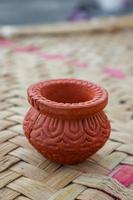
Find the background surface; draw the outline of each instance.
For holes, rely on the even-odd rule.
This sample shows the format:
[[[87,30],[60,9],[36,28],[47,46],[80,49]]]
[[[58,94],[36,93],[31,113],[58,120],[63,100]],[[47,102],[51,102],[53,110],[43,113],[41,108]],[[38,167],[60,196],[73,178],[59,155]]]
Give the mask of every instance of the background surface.
[[[131,5],[125,6],[124,10],[115,12],[108,12],[104,10],[103,11],[94,0],[22,0],[0,0],[0,25],[24,24],[33,24],[50,23],[63,21],[70,20],[75,20],[88,19],[94,16],[103,16],[115,14],[116,15],[125,14],[131,12],[132,12],[133,8],[132,3],[133,5],[133,0],[125,0]]]

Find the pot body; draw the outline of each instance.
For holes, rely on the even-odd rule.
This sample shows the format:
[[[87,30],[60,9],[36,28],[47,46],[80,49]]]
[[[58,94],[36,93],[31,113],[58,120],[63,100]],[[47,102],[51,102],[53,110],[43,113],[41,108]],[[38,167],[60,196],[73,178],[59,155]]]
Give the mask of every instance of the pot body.
[[[31,144],[43,155],[48,159],[54,162],[64,164],[74,164],[79,163],[85,160],[92,155],[102,147],[107,140],[110,134],[110,124],[104,112],[103,111],[99,112],[94,115],[85,118],[77,119],[68,119],[56,118],[55,116],[45,115],[40,113],[32,107],[28,112],[24,120],[24,128],[25,134]]]

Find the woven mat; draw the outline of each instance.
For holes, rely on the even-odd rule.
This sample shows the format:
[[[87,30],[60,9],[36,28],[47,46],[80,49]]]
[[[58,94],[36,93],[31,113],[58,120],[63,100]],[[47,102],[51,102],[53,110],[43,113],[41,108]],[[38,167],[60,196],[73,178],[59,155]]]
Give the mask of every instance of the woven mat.
[[[41,34],[35,35],[23,33],[20,38],[16,36],[12,39],[0,39],[0,140],[0,200],[61,200],[71,200],[75,199],[82,200],[133,200],[133,104],[133,41],[133,33],[132,29],[126,30],[122,28],[121,30],[114,32],[105,31],[92,34],[88,32],[79,34],[75,33],[59,34],[49,36]],[[109,140],[101,150],[83,163],[69,166],[63,166],[51,162],[43,157],[31,146],[23,135],[22,124],[23,118],[29,106],[26,99],[26,89],[31,83],[52,78],[62,78],[69,77],[89,80],[97,83],[105,87],[109,93],[109,103],[105,111],[111,120],[112,132]]]

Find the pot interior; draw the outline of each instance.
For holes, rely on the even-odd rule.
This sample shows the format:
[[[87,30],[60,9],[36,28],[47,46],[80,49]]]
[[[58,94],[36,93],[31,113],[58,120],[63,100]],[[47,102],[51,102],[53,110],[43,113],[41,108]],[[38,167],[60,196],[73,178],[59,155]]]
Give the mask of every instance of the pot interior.
[[[80,84],[72,83],[66,82],[68,83],[58,83],[50,84],[42,88],[41,92],[42,96],[49,100],[59,103],[78,103],[82,102],[89,101],[94,97],[94,93],[87,85],[85,86],[84,84],[84,86]]]

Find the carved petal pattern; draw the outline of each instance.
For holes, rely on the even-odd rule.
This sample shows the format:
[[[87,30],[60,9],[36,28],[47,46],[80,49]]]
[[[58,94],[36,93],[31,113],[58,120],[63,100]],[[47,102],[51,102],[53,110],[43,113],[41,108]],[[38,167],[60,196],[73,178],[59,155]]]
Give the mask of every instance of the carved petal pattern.
[[[46,157],[56,162],[58,162],[70,164],[83,161],[88,157],[95,153],[98,149],[102,147],[108,138],[110,133],[110,124],[104,112],[102,111],[94,115],[87,118],[81,119],[61,119],[47,115],[41,114],[32,107],[27,114],[24,121],[24,128],[25,134],[33,146],[41,153]]]

